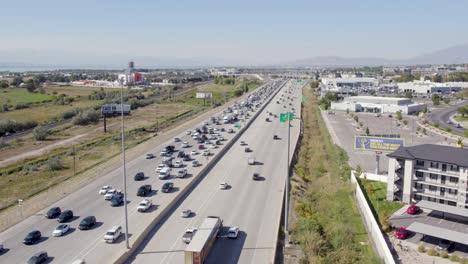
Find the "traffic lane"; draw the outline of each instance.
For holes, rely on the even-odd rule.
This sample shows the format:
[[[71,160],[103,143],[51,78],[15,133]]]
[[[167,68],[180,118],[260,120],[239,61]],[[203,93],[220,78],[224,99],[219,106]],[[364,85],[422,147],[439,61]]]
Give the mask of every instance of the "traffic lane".
[[[149,262],[164,263],[178,263],[183,261],[183,251],[186,246],[180,239],[185,230],[189,227],[193,226],[197,227],[206,216],[200,214],[201,208],[210,198],[203,203],[204,198],[211,197],[220,190],[218,188],[220,181],[226,180],[227,175],[232,171],[237,170],[237,166],[243,161],[247,165],[247,160],[243,152],[243,148],[236,144],[223,158],[207,176],[196,187],[177,209],[180,211],[189,208],[195,211],[195,217],[186,224],[181,226],[182,221],[187,222],[187,219],[181,219],[178,214],[172,214],[168,219],[163,226],[160,227],[150,240],[146,241],[146,245],[140,249],[140,253],[136,256],[135,263],[145,263]],[[238,146],[240,155],[231,156],[232,150]],[[258,118],[245,133],[249,133],[259,121]],[[181,254],[171,254],[175,252],[181,252]],[[162,244],[158,241],[165,241],[166,243]],[[176,242],[172,243],[173,239]]]
[[[110,206],[106,205],[108,210],[93,209],[95,204],[86,197],[94,197],[90,199],[94,201],[96,196],[103,199],[103,197],[97,194],[98,189],[92,186],[97,184],[91,184],[82,189],[88,189],[85,195],[81,195],[83,191],[73,193],[81,197],[76,197],[72,194],[63,199],[53,206],[61,205],[62,209],[71,209],[76,208],[73,213],[77,216],[82,216],[78,220],[76,216],[71,225],[78,224],[80,219],[86,215],[96,215],[101,228],[102,225],[100,219],[106,222],[105,216],[109,216],[109,219],[114,219],[116,210],[116,208],[109,208]],[[13,250],[23,246],[21,240],[27,233],[33,229],[31,226],[41,231],[45,237],[49,236],[58,224],[53,220],[45,220],[42,215],[40,215],[38,224],[38,216],[31,217],[15,228],[9,229],[11,235],[6,234],[2,234],[2,237],[9,237],[12,239],[4,239],[5,243],[10,250],[10,254],[8,254],[8,261],[13,263],[15,256],[12,254]],[[137,159],[129,163],[129,173],[128,177],[130,181],[128,181],[129,186],[129,200],[135,200],[131,192],[132,187],[138,187],[139,183],[132,183],[133,174],[141,170],[141,162],[143,161]],[[49,245],[46,247],[52,247],[48,251],[51,256],[55,256],[56,260],[64,256],[68,255],[66,250],[62,250],[62,247],[57,247],[55,242],[53,245]],[[118,169],[109,175],[112,181],[107,180],[105,184],[114,186],[117,189],[122,180],[118,178],[121,174]],[[21,256],[32,255],[37,252],[34,246],[33,246],[21,250]],[[62,238],[53,238],[61,244],[71,243]],[[95,236],[94,232],[87,232],[85,240],[89,240],[89,236]],[[102,235],[108,229],[104,229],[97,237],[101,240]],[[45,248],[45,238],[38,246]],[[152,159],[151,161],[161,160],[160,156],[159,159]],[[151,170],[156,167],[149,165]],[[67,247],[75,247],[72,245],[68,244]],[[104,185],[102,182],[96,186]],[[170,140],[165,143],[170,145]],[[134,207],[136,207],[138,203],[134,203]],[[103,212],[103,215],[99,215],[99,212]],[[72,237],[71,231],[68,237]],[[101,208],[102,204],[97,206]],[[66,205],[70,203],[70,207]],[[18,262],[21,262],[25,259],[23,259]],[[92,229],[97,230],[98,228]],[[144,173],[148,175],[149,173]],[[22,230],[17,230],[22,228]],[[4,258],[2,257],[2,262]]]
[[[433,123],[437,123],[438,122],[441,127],[446,128],[451,128],[453,132],[463,135],[465,130],[464,128],[458,128],[455,126],[447,123],[449,120],[450,116],[457,112],[458,108],[463,106],[468,105],[468,100],[467,102],[466,100],[462,102],[453,106],[442,108],[432,110],[432,112],[430,116],[430,118]]]

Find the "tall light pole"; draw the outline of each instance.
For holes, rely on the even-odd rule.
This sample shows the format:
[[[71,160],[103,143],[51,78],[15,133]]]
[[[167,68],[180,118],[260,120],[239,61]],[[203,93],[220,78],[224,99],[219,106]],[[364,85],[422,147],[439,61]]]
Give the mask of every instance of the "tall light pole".
[[[123,180],[124,194],[124,205],[125,227],[125,234],[126,248],[129,249],[128,230],[128,223],[127,202],[127,198],[126,177],[126,173],[125,152],[125,142],[124,125],[124,121],[123,100],[123,84],[124,82],[123,77],[119,80],[121,87],[121,94],[120,92],[121,98],[121,136],[122,166],[123,166],[122,171]]]
[[[285,247],[288,245],[289,241],[288,217],[288,206],[289,201],[288,197],[289,193],[289,187],[290,169],[289,167],[290,165],[290,124],[292,111],[291,110],[287,112],[286,113],[288,121],[288,126],[287,147],[287,164],[286,168],[287,172],[286,171],[285,188],[285,208],[284,217],[285,237]],[[291,101],[292,99],[292,94],[291,96]]]

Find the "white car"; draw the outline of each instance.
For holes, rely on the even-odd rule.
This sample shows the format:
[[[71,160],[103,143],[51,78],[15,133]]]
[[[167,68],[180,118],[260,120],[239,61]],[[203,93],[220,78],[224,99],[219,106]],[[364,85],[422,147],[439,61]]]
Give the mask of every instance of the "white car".
[[[204,150],[202,154],[204,156],[209,156],[210,155],[210,151],[208,150]]]
[[[189,130],[187,130],[186,133],[186,135],[191,135],[192,132]]]
[[[189,209],[185,210],[181,212],[181,217],[183,218],[187,218],[191,216],[192,215],[192,211]]]
[[[107,231],[104,237],[105,242],[109,243],[113,243],[114,242],[119,238],[122,233],[122,227],[120,226],[116,226]]]
[[[228,235],[227,236],[228,238],[232,238],[236,239],[238,237],[239,229],[238,227],[230,227],[228,231]]]
[[[107,186],[103,186],[99,191],[100,196],[101,195],[105,195],[111,188],[111,186],[105,185]]]
[[[108,190],[104,197],[106,201],[107,200],[111,200],[113,196],[117,191],[115,189],[111,189],[109,190]]]
[[[182,169],[178,170],[178,171],[176,175],[177,178],[184,178],[187,174],[187,170],[185,169]]]
[[[58,237],[63,235],[67,233],[70,229],[70,225],[68,224],[61,224],[56,227],[52,234],[54,237]]]
[[[193,228],[188,228],[185,232],[183,236],[183,242],[187,244],[190,243],[193,237],[197,231],[197,228],[191,227]]]
[[[242,146],[246,146],[247,144],[243,141],[241,141],[240,144]]]
[[[145,199],[141,201],[138,206],[137,209],[138,212],[144,212],[148,210],[152,205],[152,200],[150,199]]]
[[[190,146],[188,142],[183,142],[182,144],[182,148],[189,148]]]
[[[195,155],[199,154],[197,150],[192,150],[191,153],[191,155]]]
[[[176,168],[180,168],[184,166],[183,165],[182,161],[175,161],[174,165],[172,165]]]
[[[193,160],[192,163],[192,167],[196,167],[200,166],[199,162],[197,160]]]
[[[226,190],[228,188],[228,184],[225,182],[221,182],[219,186],[220,189],[222,190]]]
[[[159,164],[157,168],[156,167],[156,172],[158,173],[164,168],[168,166],[165,164]]]
[[[176,137],[174,138],[174,142],[179,142],[182,140],[180,138]]]

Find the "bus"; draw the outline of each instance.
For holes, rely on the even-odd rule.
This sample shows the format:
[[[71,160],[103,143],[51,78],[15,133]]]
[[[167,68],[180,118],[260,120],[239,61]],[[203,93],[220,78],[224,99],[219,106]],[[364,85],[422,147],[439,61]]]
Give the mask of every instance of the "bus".
[[[217,216],[207,216],[204,220],[192,239],[190,243],[185,250],[184,254],[185,256],[185,264],[203,264],[217,238],[217,237],[221,230],[223,221]]]

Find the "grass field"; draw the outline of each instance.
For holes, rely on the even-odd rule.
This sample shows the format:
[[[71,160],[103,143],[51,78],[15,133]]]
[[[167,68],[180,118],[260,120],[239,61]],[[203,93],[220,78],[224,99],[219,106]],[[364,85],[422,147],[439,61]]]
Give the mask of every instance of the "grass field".
[[[463,116],[465,117],[459,116],[455,116],[454,119],[459,122],[467,122],[468,120],[468,116]]]
[[[7,104],[12,105],[30,103],[36,103],[48,101],[52,100],[56,97],[54,96],[45,94],[35,93],[30,93],[25,90],[26,89],[20,89],[17,88],[13,89],[2,89],[0,93],[0,104]]]
[[[352,190],[349,181],[350,169],[347,156],[343,149],[331,143],[330,137],[321,116],[317,104],[318,100],[310,88],[304,88],[304,95],[307,99],[304,104],[302,115],[304,123],[304,135],[301,143],[298,160],[295,169],[296,175],[292,179],[291,184],[292,188],[291,195],[294,200],[295,223],[292,229],[291,239],[300,243],[306,258],[302,263],[381,263],[371,245],[353,196]]]
[[[90,94],[94,91],[98,91],[102,88],[95,87],[79,86],[49,86],[44,88],[47,94],[52,94],[55,92],[58,94],[64,94],[68,96],[86,96]],[[114,91],[117,89],[113,88],[106,88],[105,91]]]
[[[399,209],[404,205],[401,203],[388,201],[386,200],[387,184],[383,182],[374,181],[363,179],[358,179],[361,185],[371,203],[370,205],[374,210],[381,225],[383,225],[391,214]]]

